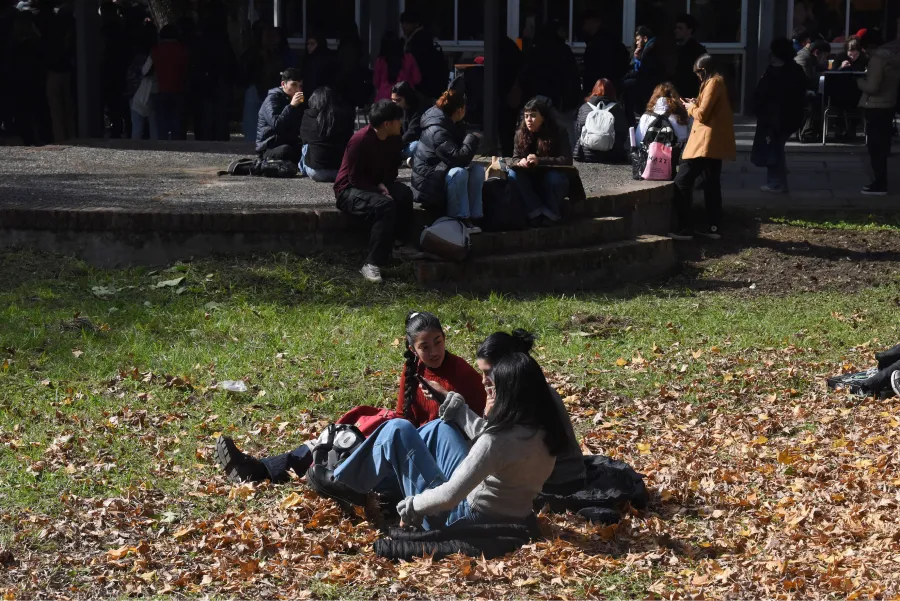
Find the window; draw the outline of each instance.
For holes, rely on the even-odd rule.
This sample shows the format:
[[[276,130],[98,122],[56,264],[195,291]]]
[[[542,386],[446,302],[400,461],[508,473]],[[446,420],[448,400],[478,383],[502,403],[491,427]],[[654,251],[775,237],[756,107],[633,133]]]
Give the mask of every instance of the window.
[[[568,28],[570,21],[571,2],[566,0],[522,0],[520,5],[519,32],[521,38],[533,40],[543,25],[554,19],[560,21]]]
[[[573,0],[572,5],[572,12],[573,18],[571,39],[578,44],[586,41],[583,29],[584,13],[589,10],[596,12],[600,17],[603,30],[618,40],[622,39],[622,28],[624,9],[624,0]]]
[[[730,100],[732,108],[735,113],[741,112],[742,106],[742,101],[741,94],[743,89],[744,67],[744,57],[743,53],[736,53],[734,54],[713,54],[715,60],[728,87]]]
[[[283,5],[285,28],[288,38],[306,38],[311,31],[319,32],[329,39],[337,39],[344,24],[356,22],[356,0],[284,0]]]
[[[743,5],[742,0],[690,0],[690,14],[696,18],[698,25],[695,38],[705,43],[742,43]]]
[[[455,40],[455,0],[406,0],[405,10],[414,10],[423,21],[423,25],[429,29],[438,40]],[[483,31],[483,10],[481,20]]]
[[[887,33],[886,39],[890,39],[896,34],[899,5],[886,0],[794,0],[793,9],[792,28],[804,26],[813,30],[829,42],[836,43],[843,42],[848,35],[853,35],[861,29],[877,28]]]
[[[851,35],[863,28],[870,29],[877,28],[884,32],[890,28],[885,20],[887,19],[886,0],[851,0],[849,14],[849,30]],[[891,40],[893,37],[885,36],[885,40]]]
[[[688,5],[687,0],[637,0],[635,27],[648,26],[655,36],[671,37],[674,30],[676,17],[687,11]]]

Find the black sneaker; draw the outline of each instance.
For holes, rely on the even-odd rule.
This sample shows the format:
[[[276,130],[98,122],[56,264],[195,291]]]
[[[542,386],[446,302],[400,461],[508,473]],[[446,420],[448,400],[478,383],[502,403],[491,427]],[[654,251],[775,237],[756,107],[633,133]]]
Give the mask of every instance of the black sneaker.
[[[216,442],[215,453],[216,462],[225,471],[227,479],[232,483],[251,482],[260,482],[270,479],[269,472],[261,461],[240,451],[231,438],[220,435]]]
[[[668,235],[671,239],[682,241],[690,241],[694,239],[694,234],[692,230],[686,228],[674,232],[670,232]]]
[[[695,233],[699,235],[710,239],[717,240],[721,239],[721,235],[720,230],[717,226],[711,226],[707,229],[702,231],[698,229]]]
[[[335,480],[333,471],[321,465],[312,465],[306,473],[306,479],[311,488],[321,496],[335,500],[344,510],[350,513],[355,513],[354,506],[365,507],[367,503],[367,495],[356,491],[348,486]]]
[[[887,195],[887,188],[886,186],[873,183],[865,186],[862,188],[861,193],[868,196],[883,196]]]

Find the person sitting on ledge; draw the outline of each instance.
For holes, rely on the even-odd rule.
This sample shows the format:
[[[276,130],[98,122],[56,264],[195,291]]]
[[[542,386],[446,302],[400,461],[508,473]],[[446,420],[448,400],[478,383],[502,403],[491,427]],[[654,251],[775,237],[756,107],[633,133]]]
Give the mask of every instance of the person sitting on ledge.
[[[406,161],[407,167],[412,167],[412,160],[422,132],[421,119],[426,107],[425,99],[408,82],[402,81],[394,85],[391,92],[391,100],[403,108],[404,112],[404,121],[402,139],[403,145],[402,156]]]
[[[575,133],[578,137],[574,149],[574,159],[580,162],[591,163],[617,163],[624,162],[627,156],[626,145],[629,138],[629,132],[628,121],[623,107],[618,101],[614,84],[608,79],[598,79],[591,92],[590,96],[585,99],[585,103],[579,110],[576,120]],[[584,131],[589,115],[597,109],[608,110],[614,120],[614,139],[612,148],[605,150],[597,150],[584,145]]]
[[[302,116],[306,105],[302,88],[303,84],[301,70],[294,68],[288,68],[281,75],[282,81],[280,86],[270,90],[259,111],[257,125],[256,151],[262,159],[289,161],[296,164],[300,161],[302,154],[300,131]]]
[[[547,103],[539,98],[534,98],[525,105],[523,120],[515,136],[513,160],[509,175],[516,185],[525,204],[529,224],[533,227],[545,226],[561,221],[561,204],[569,190],[569,180],[566,174],[551,168],[559,166],[569,166],[573,164],[572,147],[565,132],[560,128]]]
[[[430,209],[441,210],[445,215],[462,220],[469,229],[470,235],[483,231],[474,222],[483,219],[482,193],[485,176],[485,167],[473,161],[481,140],[480,134],[472,133],[466,134],[462,123],[466,113],[466,98],[460,91],[448,90],[443,93],[434,106],[426,111],[421,120],[422,133],[413,158],[411,182],[415,201]]]
[[[301,175],[306,176],[317,182],[335,182],[346,146],[353,134],[354,126],[354,115],[336,102],[333,90],[327,86],[321,86],[310,96],[307,109],[303,115],[300,133],[303,141],[302,156],[299,166]]]
[[[403,120],[403,109],[388,99],[373,104],[368,116],[369,125],[356,132],[348,143],[334,187],[337,208],[349,215],[366,221],[371,227],[368,256],[361,270],[364,279],[374,283],[382,283],[381,269],[391,257],[392,245],[399,254],[408,235],[412,210],[412,191],[404,184],[396,181],[401,155],[401,131]]]

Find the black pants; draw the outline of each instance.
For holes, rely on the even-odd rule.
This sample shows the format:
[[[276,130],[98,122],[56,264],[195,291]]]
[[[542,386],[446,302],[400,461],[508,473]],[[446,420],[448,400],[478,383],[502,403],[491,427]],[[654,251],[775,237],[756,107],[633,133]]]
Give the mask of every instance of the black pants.
[[[271,160],[280,160],[289,161],[295,163],[299,163],[302,155],[302,147],[298,146],[292,146],[286,144],[266,150],[260,153],[261,158]]]
[[[823,128],[822,123],[822,96],[818,95],[807,95],[806,100],[806,110],[803,124],[798,135],[801,142],[815,142],[821,140]]]
[[[291,468],[296,473],[298,477],[303,477],[313,461],[312,453],[307,445],[303,444],[291,452],[270,457],[262,458],[261,461],[268,471],[272,481],[278,483],[287,482],[290,478],[287,473]]]
[[[381,266],[386,265],[390,257],[394,240],[406,240],[411,219],[413,198],[411,189],[402,183],[396,182],[388,185],[391,197],[375,192],[354,188],[347,188],[337,198],[337,208],[347,214],[371,224],[369,250],[366,263]]]
[[[702,175],[704,176],[704,194],[708,226],[721,227],[722,205],[721,176],[722,166],[722,159],[696,158],[682,161],[674,181],[675,185],[675,204],[679,231],[692,228],[693,189],[697,179]]]
[[[865,113],[867,128],[867,144],[873,172],[875,185],[887,188],[887,175],[888,171],[887,160],[890,153],[894,110],[887,108],[880,108],[876,109],[866,109]]]

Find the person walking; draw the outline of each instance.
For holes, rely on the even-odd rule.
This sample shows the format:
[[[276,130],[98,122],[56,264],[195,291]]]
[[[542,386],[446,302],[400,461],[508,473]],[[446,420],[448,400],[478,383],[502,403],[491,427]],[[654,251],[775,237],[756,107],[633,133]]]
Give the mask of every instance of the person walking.
[[[399,82],[406,82],[414,88],[421,82],[422,77],[415,60],[411,54],[404,52],[403,45],[398,35],[392,31],[388,31],[382,37],[379,56],[375,60],[374,67],[373,82],[376,90],[375,101],[391,98],[392,87]]]
[[[863,92],[859,106],[865,110],[868,149],[874,178],[871,184],[863,187],[862,195],[883,196],[887,194],[887,159],[890,153],[892,140],[893,116],[897,108],[900,89],[900,39],[884,44],[880,33],[875,29],[867,31],[863,39],[863,46],[870,58],[866,76],[858,81],[859,89]]]
[[[719,73],[713,58],[708,54],[698,58],[693,69],[701,83],[699,96],[696,103],[684,100],[685,110],[694,121],[675,180],[675,202],[678,222],[677,230],[669,235],[675,240],[692,240],[695,233],[692,222],[693,186],[701,174],[705,177],[704,196],[706,205],[707,227],[695,232],[713,240],[721,238],[721,220],[722,206],[721,173],[723,160],[736,160],[736,147],[733,114],[725,81]]]
[[[472,162],[480,143],[480,135],[472,133],[467,135],[460,125],[466,114],[466,99],[459,91],[447,90],[438,100],[434,107],[425,112],[421,119],[422,133],[413,158],[412,184],[414,200],[429,208],[441,210],[445,215],[463,220],[471,234],[481,233],[481,229],[474,224],[483,217],[482,202],[482,188],[485,178],[484,166]]]
[[[782,194],[788,192],[785,146],[787,141],[802,125],[805,103],[806,79],[802,69],[794,60],[795,54],[792,41],[786,38],[780,38],[773,41],[770,47],[770,64],[757,86],[754,96],[754,111],[757,117],[757,125],[751,158],[754,165],[767,167],[767,183],[760,188],[762,192]]]

